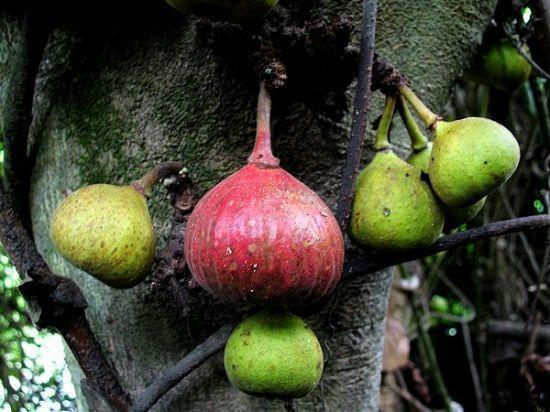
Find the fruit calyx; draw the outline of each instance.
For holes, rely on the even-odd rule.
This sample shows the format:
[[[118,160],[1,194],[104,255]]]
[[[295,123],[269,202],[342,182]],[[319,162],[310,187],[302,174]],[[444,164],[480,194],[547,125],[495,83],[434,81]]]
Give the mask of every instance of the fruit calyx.
[[[387,95],[386,99],[383,113],[380,119],[375,138],[374,148],[376,152],[387,151],[392,151],[392,147],[389,141],[389,135],[392,122],[395,110],[396,100],[395,96]]]
[[[279,167],[280,160],[272,154],[271,139],[270,120],[271,106],[271,98],[267,90],[264,81],[260,85],[260,89],[258,98],[257,117],[257,128],[255,144],[252,152],[248,159],[248,164],[253,164],[259,167],[268,168],[274,168]]]

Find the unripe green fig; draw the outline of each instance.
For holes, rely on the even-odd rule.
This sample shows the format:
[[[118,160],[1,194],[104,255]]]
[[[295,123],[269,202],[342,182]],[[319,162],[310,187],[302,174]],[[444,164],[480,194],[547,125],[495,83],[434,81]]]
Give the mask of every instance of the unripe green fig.
[[[486,200],[486,196],[472,205],[461,207],[452,207],[446,206],[444,207],[445,213],[445,222],[444,231],[450,230],[470,221],[480,212],[484,205]],[[407,160],[407,162],[420,169],[425,173],[428,173],[428,169],[433,145],[430,141],[422,150],[413,152]]]
[[[438,295],[433,295],[430,301],[430,309],[437,312],[444,313],[448,313],[450,310],[450,305],[448,299],[442,296]]]
[[[431,245],[442,233],[444,222],[444,213],[427,182],[421,176],[421,170],[410,165],[401,159],[391,151],[382,151],[377,153],[371,162],[359,175],[354,199],[350,226],[351,236],[362,245],[385,251],[414,249]]]
[[[278,3],[278,0],[166,0],[169,5],[182,12],[187,13],[224,20],[236,22],[246,22],[261,18]]]
[[[429,246],[441,235],[444,223],[444,213],[429,185],[422,175],[422,171],[399,158],[391,149],[387,138],[393,112],[394,98],[388,97],[385,110],[377,132],[375,148],[377,152],[370,164],[360,173],[357,182],[350,224],[350,235],[360,244],[376,249],[386,251],[412,249]]]
[[[132,186],[121,186],[106,184],[93,184],[79,189],[68,196],[55,210],[51,222],[50,235],[54,245],[60,254],[73,265],[108,285],[117,288],[127,288],[142,282],[154,261],[155,251],[155,236],[145,196]]]
[[[523,84],[529,78],[532,69],[530,63],[520,54],[516,48],[508,39],[499,42],[493,45],[480,57],[479,62],[473,69],[473,78],[489,85],[497,89],[507,91],[513,91]]]
[[[419,151],[415,151],[407,158],[407,162],[412,165],[421,170],[425,173],[428,173],[428,169],[433,143],[429,141],[426,146]]]
[[[446,218],[445,223],[444,231],[448,231],[455,228],[459,227],[460,225],[468,222],[475,218],[483,208],[486,201],[486,196],[480,200],[473,204],[473,205],[455,208],[451,207],[445,207]]]
[[[520,159],[520,148],[515,138],[510,131],[500,124],[489,119],[473,117],[463,119],[450,122],[439,121],[435,122],[435,137],[429,167],[429,174],[431,183],[437,195],[447,206],[458,207],[470,206],[478,201],[507,181],[517,167]]]
[[[273,308],[269,308],[247,318],[234,329],[225,347],[224,364],[227,375],[232,384],[240,390],[253,395],[269,397],[292,398],[304,396],[313,390],[320,381],[323,370],[323,353],[317,337],[303,320],[289,312]]]

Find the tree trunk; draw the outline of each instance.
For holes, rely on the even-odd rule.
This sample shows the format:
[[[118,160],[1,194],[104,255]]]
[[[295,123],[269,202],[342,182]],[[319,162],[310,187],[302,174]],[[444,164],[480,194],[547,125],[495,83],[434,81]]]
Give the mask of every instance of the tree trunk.
[[[253,144],[255,120],[256,80],[235,67],[235,59],[220,55],[197,34],[196,19],[181,16],[157,0],[135,14],[95,20],[93,24],[72,24],[61,18],[54,25],[41,67],[35,100],[30,152],[33,164],[30,198],[34,235],[41,251],[55,272],[73,277],[84,290],[90,305],[86,315],[128,392],[134,397],[168,365],[173,364],[228,319],[232,309],[201,291],[193,301],[191,313],[184,318],[166,293],[149,293],[146,284],[124,291],[111,289],[66,263],[55,251],[48,236],[49,217],[66,190],[97,182],[126,183],[139,177],[154,164],[164,160],[180,160],[186,164],[195,183],[203,192],[243,164]],[[495,0],[435,1],[383,0],[379,6],[376,50],[391,61],[413,80],[413,87],[435,109],[442,109],[455,78],[462,72],[478,42],[494,8]],[[391,279],[390,270],[371,276],[341,283],[329,306],[319,314],[308,318],[324,347],[327,363],[321,387],[297,403],[300,410],[377,411],[384,318]],[[323,112],[323,100],[314,109],[290,90],[283,105],[274,100],[274,150],[284,167],[319,193],[331,206],[335,203],[350,121],[349,110],[341,117]],[[250,397],[231,387],[224,374],[221,353],[190,375],[157,404],[155,411],[253,410],[283,410],[283,403]],[[311,20],[316,22],[349,15],[359,28],[361,5],[359,0],[300,1],[296,7],[283,0],[274,15],[284,15],[287,21]],[[4,10],[0,16],[0,97],[4,97],[10,56],[18,46],[17,16]],[[150,202],[160,246],[169,229],[171,212],[164,191],[156,190]],[[401,149],[408,145],[399,126],[393,140]],[[381,111],[381,98],[372,101],[371,121]],[[82,376],[73,360],[70,367],[76,384]],[[345,93],[349,105],[353,87]]]

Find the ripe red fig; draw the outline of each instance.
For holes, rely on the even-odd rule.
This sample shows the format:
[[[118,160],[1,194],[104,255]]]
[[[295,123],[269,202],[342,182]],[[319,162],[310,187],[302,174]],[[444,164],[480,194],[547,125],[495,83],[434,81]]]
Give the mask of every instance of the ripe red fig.
[[[343,267],[344,245],[342,233],[329,208],[314,192],[279,166],[279,159],[273,156],[271,148],[270,125],[270,97],[262,84],[259,95],[257,132],[255,145],[247,165],[211,189],[198,203],[189,219],[185,236],[185,257],[195,280],[213,295],[221,299],[238,303],[273,303],[301,305],[315,302],[331,293],[340,279]]]

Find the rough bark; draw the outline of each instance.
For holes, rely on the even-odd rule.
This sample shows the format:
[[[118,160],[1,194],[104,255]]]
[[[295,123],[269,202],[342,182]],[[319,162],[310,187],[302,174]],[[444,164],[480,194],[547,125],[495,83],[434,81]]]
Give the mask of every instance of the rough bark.
[[[233,68],[233,59],[218,56],[209,45],[199,40],[194,20],[176,14],[156,1],[146,11],[87,23],[55,22],[40,72],[31,137],[30,151],[34,165],[30,195],[34,235],[41,251],[55,271],[74,278],[84,290],[90,306],[86,315],[131,396],[137,394],[165,368],[178,360],[231,316],[231,308],[200,292],[194,299],[192,311],[185,318],[164,293],[147,294],[146,284],[126,291],[112,290],[64,262],[54,250],[48,235],[48,220],[65,190],[96,182],[129,182],[163,159],[185,162],[192,178],[203,191],[243,164],[251,147],[254,133],[256,82]],[[491,16],[495,1],[409,0],[384,0],[380,3],[377,34],[378,51],[414,80],[414,88],[435,108],[440,109],[447,99],[454,79],[461,73]],[[323,344],[327,360],[326,371],[321,387],[299,402],[299,410],[377,411],[383,326],[391,275],[389,270],[374,276],[349,280],[339,288],[330,305],[320,314],[308,318]],[[350,121],[349,110],[342,119],[322,113],[322,108],[311,109],[290,93],[283,106],[275,103],[274,124],[275,150],[284,167],[320,193],[329,204],[334,205]],[[184,380],[154,408],[159,411],[202,410],[283,410],[283,403],[253,398],[234,390],[227,381],[219,354]],[[296,22],[306,15],[316,21],[347,15],[359,22],[360,0],[321,0],[297,2],[281,1],[280,8]],[[0,96],[4,105],[9,57],[19,45],[14,15],[4,11],[0,16]],[[154,192],[151,209],[161,242],[168,232],[170,212],[163,191]],[[401,149],[408,144],[396,133],[395,141]],[[77,383],[80,376],[77,365],[70,366]],[[374,111],[382,109],[379,98],[371,106]]]

